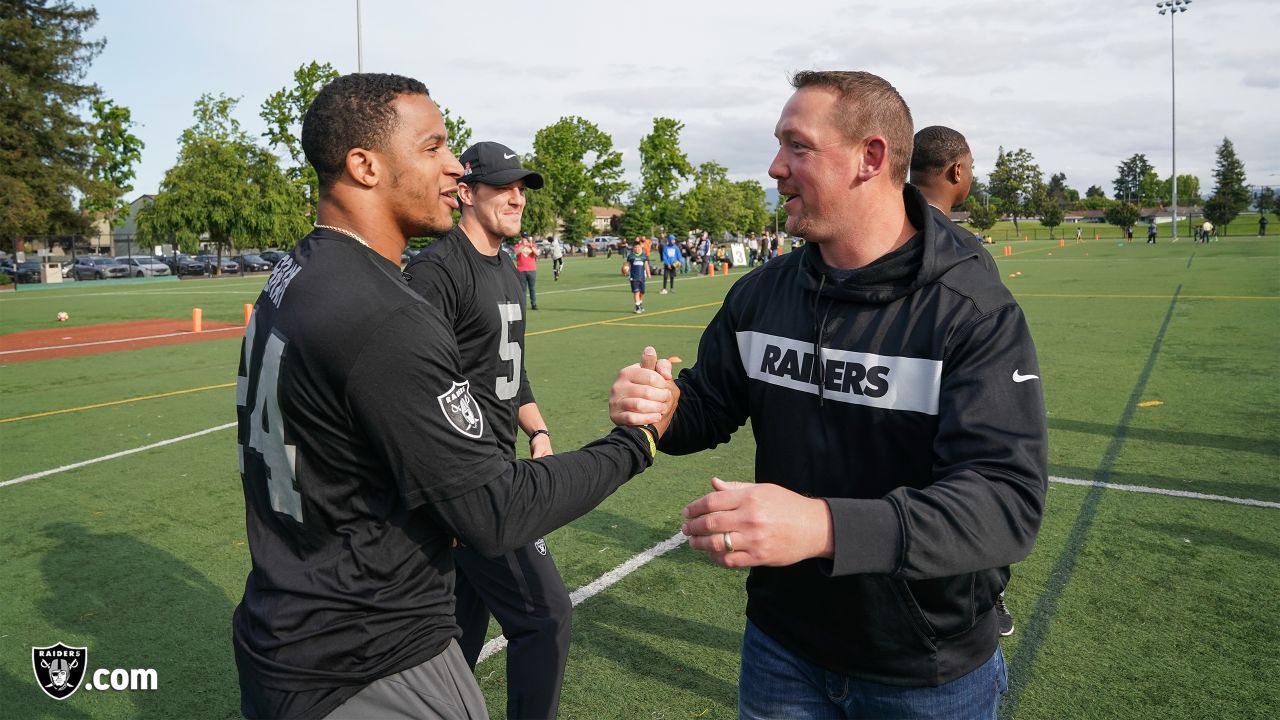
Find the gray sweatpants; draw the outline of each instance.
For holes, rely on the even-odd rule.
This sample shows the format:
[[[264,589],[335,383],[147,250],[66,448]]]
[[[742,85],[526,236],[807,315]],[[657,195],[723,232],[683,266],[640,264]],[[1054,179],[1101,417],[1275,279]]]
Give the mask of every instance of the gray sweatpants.
[[[485,701],[456,641],[451,641],[445,651],[428,661],[399,673],[376,680],[326,716],[326,720],[399,718],[425,720],[489,720]]]

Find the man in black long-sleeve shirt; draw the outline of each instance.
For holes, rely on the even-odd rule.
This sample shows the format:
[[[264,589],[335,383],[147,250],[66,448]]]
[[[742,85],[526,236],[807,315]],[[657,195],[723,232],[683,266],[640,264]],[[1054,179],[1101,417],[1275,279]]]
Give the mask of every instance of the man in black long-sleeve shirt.
[[[1023,313],[1000,279],[990,255],[931,209],[919,191],[905,183],[912,145],[911,114],[896,90],[881,78],[862,72],[801,72],[775,129],[779,148],[770,169],[788,211],[787,232],[806,243],[737,281],[701,338],[696,365],[680,374],[678,410],[659,448],[674,455],[699,451],[727,441],[749,418],[757,447],[754,484],[713,481],[714,491],[684,509],[690,544],[726,567],[750,567],[739,695],[740,717],[993,718],[1007,681],[994,606],[1010,564],[1028,555],[1038,532],[1046,492],[1047,432],[1035,350]]]
[[[405,284],[397,262],[408,238],[447,231],[462,167],[449,151],[442,116],[421,83],[401,76],[364,74],[337,78],[318,93],[303,121],[302,144],[321,186],[316,229],[273,269],[244,336],[237,388],[240,458],[252,568],[233,620],[233,639],[241,690],[241,710],[248,717],[362,717],[391,715],[454,718],[487,716],[483,699],[459,650],[453,612],[453,538],[491,557],[516,548],[588,511],[652,461],[658,428],[622,428],[576,452],[517,462],[505,455],[459,367],[459,352],[451,329],[428,303]],[[670,405],[668,391],[617,383],[610,407],[629,407],[636,423],[659,421],[654,409]]]

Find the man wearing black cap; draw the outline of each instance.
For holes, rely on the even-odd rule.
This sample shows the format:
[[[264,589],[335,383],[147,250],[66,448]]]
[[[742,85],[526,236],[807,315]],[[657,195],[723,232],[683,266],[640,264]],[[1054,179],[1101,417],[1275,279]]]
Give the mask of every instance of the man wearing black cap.
[[[528,435],[530,455],[536,459],[553,454],[550,436],[533,396],[523,364],[525,328],[524,294],[511,260],[498,250],[505,239],[519,238],[526,188],[540,189],[545,183],[538,173],[522,169],[517,153],[496,142],[478,142],[460,156],[464,174],[458,179],[461,222],[409,263],[404,274],[411,288],[437,307],[456,335],[461,358],[460,366],[507,459],[514,459],[517,426]],[[454,549],[457,574],[455,615],[463,633],[460,643],[465,660],[474,668],[482,649],[491,611],[508,639],[508,717],[555,718],[570,640],[571,600],[543,538],[492,559],[464,545]]]

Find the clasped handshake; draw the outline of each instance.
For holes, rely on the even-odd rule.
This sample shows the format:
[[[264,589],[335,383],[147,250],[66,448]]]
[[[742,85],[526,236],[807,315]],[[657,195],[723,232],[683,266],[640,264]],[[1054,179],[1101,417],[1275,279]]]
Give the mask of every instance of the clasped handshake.
[[[785,566],[813,557],[832,557],[833,535],[830,511],[825,500],[801,495],[775,484],[731,482],[712,477],[712,491],[684,507],[681,531],[687,536],[691,547],[706,552],[713,561],[726,567]],[[609,402],[610,419],[617,425],[637,426],[652,425],[662,437],[671,426],[681,397],[681,389],[674,381],[671,360],[659,358],[654,347],[645,347],[639,363],[621,369],[612,387]],[[704,432],[701,428],[681,427],[681,439],[698,438]]]

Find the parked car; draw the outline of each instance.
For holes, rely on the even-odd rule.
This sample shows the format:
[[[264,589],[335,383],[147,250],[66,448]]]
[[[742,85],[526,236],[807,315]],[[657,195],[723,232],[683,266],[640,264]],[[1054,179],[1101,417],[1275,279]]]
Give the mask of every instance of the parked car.
[[[265,250],[257,255],[274,267],[278,263],[280,259],[288,255],[287,251],[275,250]]]
[[[584,244],[590,247],[596,252],[603,252],[612,247],[617,248],[622,240],[615,236],[595,236]]]
[[[170,268],[159,258],[152,256],[128,256],[120,260],[129,268],[130,277],[145,277],[168,276],[172,274]]]
[[[28,260],[15,264],[12,259],[0,260],[0,271],[8,275],[11,280],[17,283],[41,283],[41,262]]]
[[[272,264],[258,255],[254,254],[245,254],[232,257],[231,260],[237,264],[242,271],[247,272],[268,271],[272,268]]]
[[[198,262],[201,263],[206,273],[213,274],[214,267],[220,267],[223,274],[229,274],[238,273],[240,269],[239,264],[226,257],[223,258],[220,265],[218,265],[217,256],[209,254],[198,254],[193,259]]]
[[[160,258],[169,268],[172,274],[179,276],[200,275],[204,274],[204,264],[185,254],[169,254]]]
[[[83,280],[127,277],[129,273],[129,268],[111,257],[91,255],[85,255],[78,258],[72,267],[72,276],[77,280]]]

